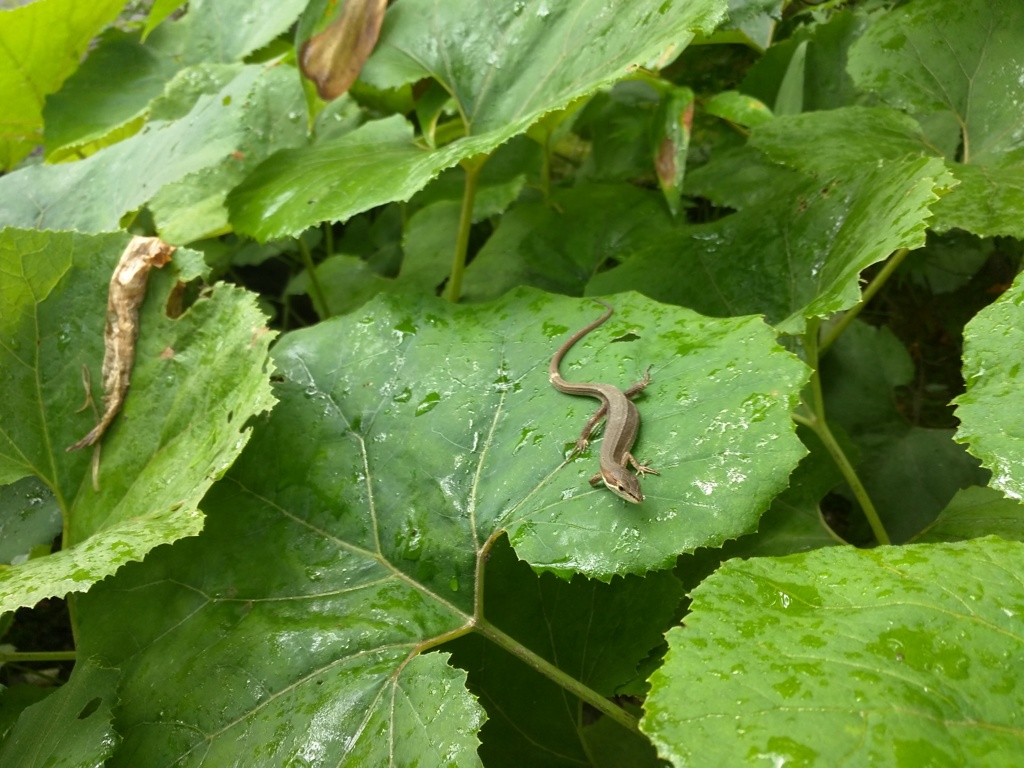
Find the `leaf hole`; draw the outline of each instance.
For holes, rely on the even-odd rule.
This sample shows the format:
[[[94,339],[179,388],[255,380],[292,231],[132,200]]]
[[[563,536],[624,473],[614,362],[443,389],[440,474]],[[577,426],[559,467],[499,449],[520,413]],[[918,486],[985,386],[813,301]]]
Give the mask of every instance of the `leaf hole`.
[[[88,718],[97,711],[102,702],[102,697],[95,697],[86,704],[78,715],[78,720],[84,720]]]

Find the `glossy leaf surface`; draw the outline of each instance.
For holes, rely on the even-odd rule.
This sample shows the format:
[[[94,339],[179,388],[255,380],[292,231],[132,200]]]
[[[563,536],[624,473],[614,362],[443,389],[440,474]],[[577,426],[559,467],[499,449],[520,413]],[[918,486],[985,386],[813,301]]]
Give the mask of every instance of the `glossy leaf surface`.
[[[101,764],[113,754],[120,740],[113,724],[113,710],[117,700],[116,690],[120,675],[118,671],[87,661],[79,663],[71,680],[45,699],[26,709],[0,748],[0,764],[22,768],[87,768]]]
[[[1011,498],[1020,501],[1024,496],[1024,408],[1019,378],[1021,371],[1020,351],[1024,341],[1024,278],[1019,276],[1013,285],[993,304],[979,312],[966,328],[963,361],[967,392],[958,397],[956,413],[961,422],[955,439],[967,444],[969,449],[993,474],[990,484]]]
[[[0,221],[11,227],[98,232],[117,230],[122,216],[147,202],[164,186],[202,169],[224,162],[236,149],[248,127],[244,119],[249,110],[247,104],[254,90],[259,88],[261,67],[250,67],[216,94],[201,96],[187,115],[179,120],[151,123],[140,133],[79,162],[29,167],[0,178]]]
[[[809,766],[829,766],[844,762],[889,766],[1013,763],[1021,749],[1022,692],[1013,663],[1020,649],[1022,586],[1016,575],[1024,545],[990,538],[960,544],[883,547],[869,551],[838,547],[781,559],[732,560],[697,588],[686,626],[671,630],[665,665],[654,675],[642,727],[673,766],[697,760],[730,766],[765,759]]]
[[[275,349],[279,403],[241,457],[203,503],[210,519],[203,535],[161,552],[86,596],[82,611],[87,648],[125,670],[125,752],[144,762],[211,759],[226,754],[276,755],[318,752],[327,761],[379,764],[391,744],[424,742],[440,752],[473,750],[481,713],[443,657],[422,651],[471,629],[488,539],[507,530],[521,558],[565,576],[578,572],[608,580],[616,573],[647,571],[674,561],[676,554],[750,529],[802,453],[787,414],[805,376],[802,364],[774,345],[771,331],[756,319],[714,321],[628,295],[617,296],[618,317],[566,361],[566,375],[621,379],[653,363],[653,381],[640,405],[644,420],[641,452],[661,468],[661,477],[646,479],[646,502],[636,507],[586,483],[596,464],[595,452],[564,462],[564,452],[594,407],[550,388],[544,369],[556,344],[600,309],[586,302],[518,291],[493,304],[460,308],[439,300],[377,299],[358,312],[285,337]],[[187,669],[193,682],[186,690],[156,685],[173,669]],[[131,647],[121,641],[115,616],[138,617]],[[590,680],[605,691],[623,679],[619,669]],[[608,341],[633,329],[636,343]],[[407,685],[427,693],[427,700],[411,696]],[[307,728],[307,723],[327,720],[331,728]]]
[[[480,3],[463,5],[437,0],[404,0],[388,9],[377,48],[363,70],[362,79],[382,89],[435,77],[454,97],[466,136],[434,151],[413,144],[411,127],[399,117],[347,137],[281,153],[268,160],[231,196],[232,221],[238,230],[262,239],[297,233],[316,222],[344,220],[361,211],[395,200],[406,200],[445,169],[467,158],[491,151],[549,113],[623,76],[631,66],[678,54],[699,27],[709,31],[721,17],[725,4],[719,0],[615,2],[592,0],[527,0],[494,6]],[[572,41],[587,39],[592,43],[579,49]]]
[[[1024,237],[1024,230],[1019,213],[1024,205],[1024,129],[1019,118],[1024,97],[1024,51],[1018,43],[1024,34],[1024,6],[1013,0],[982,0],[968,5],[951,0],[918,0],[880,18],[851,50],[849,71],[862,87],[878,92],[889,103],[922,116],[945,114],[960,128],[959,144],[954,148],[954,173],[963,183],[936,208],[936,230],[959,228],[984,236],[1001,235]]]

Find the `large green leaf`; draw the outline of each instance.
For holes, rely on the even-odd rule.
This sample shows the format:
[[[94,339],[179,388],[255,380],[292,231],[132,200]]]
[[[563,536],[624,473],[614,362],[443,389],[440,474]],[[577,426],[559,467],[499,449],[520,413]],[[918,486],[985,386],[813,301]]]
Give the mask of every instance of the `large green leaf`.
[[[238,230],[262,239],[297,233],[321,220],[337,221],[386,202],[407,199],[446,168],[477,154],[488,153],[545,115],[625,75],[630,67],[678,53],[698,28],[709,31],[722,16],[725,0],[521,0],[508,4],[454,3],[447,0],[404,0],[389,8],[376,50],[362,71],[363,80],[384,89],[433,77],[452,95],[468,135],[438,150],[428,150],[412,142],[412,128],[397,116],[382,124],[372,124],[351,135],[271,156],[230,198],[232,221]]]
[[[586,483],[597,466],[596,448],[571,461],[563,456],[595,404],[556,392],[547,381],[546,365],[557,344],[601,310],[593,303],[520,290],[491,305],[455,306],[437,299],[378,297],[360,311],[284,337],[273,352],[281,377],[276,408],[227,475],[203,501],[209,522],[202,536],[168,547],[88,594],[79,611],[83,648],[126,670],[119,729],[137,765],[226,756],[264,764],[320,746],[324,763],[382,764],[391,733],[399,744],[422,738],[441,751],[474,749],[479,710],[462,688],[462,676],[425,649],[479,626],[480,590],[491,542],[505,530],[522,559],[565,576],[577,571],[609,581],[614,573],[642,572],[674,563],[676,554],[750,531],[803,452],[788,415],[806,374],[802,364],[774,344],[772,331],[756,318],[713,320],[627,294],[615,298],[618,314],[565,361],[567,376],[627,382],[653,363],[652,382],[639,406],[644,420],[638,453],[662,471],[646,480],[647,499],[637,507]],[[413,681],[435,695],[399,712],[392,708]],[[123,643],[123,620],[131,616],[133,644]],[[622,669],[600,678],[614,686]]]
[[[999,235],[1024,236],[1020,211],[1024,205],[1024,132],[1020,128],[1020,106],[1024,97],[1024,83],[1019,74],[1024,68],[1024,50],[1018,42],[1024,38],[1024,6],[1016,0],[981,0],[968,4],[952,0],[917,0],[889,13],[883,14],[851,49],[849,71],[862,87],[878,92],[888,102],[930,121],[937,114],[960,127],[959,148],[954,145],[955,173],[964,183],[936,207],[935,229],[942,231],[957,227],[984,236]]]
[[[0,11],[0,101],[3,105],[0,121],[0,168],[9,170],[41,142],[42,112],[45,97],[58,89],[63,81],[77,68],[91,40],[106,24],[114,19],[124,4],[123,0],[100,0],[84,3],[73,0],[38,0],[14,9]]]
[[[711,223],[678,228],[674,236],[659,240],[632,254],[622,253],[623,265],[594,276],[586,290],[597,294],[614,286],[638,290],[656,299],[684,304],[713,315],[761,313],[783,333],[800,333],[806,317],[825,316],[854,305],[860,300],[859,275],[866,266],[886,258],[895,248],[921,245],[938,181],[946,173],[939,159],[919,157],[852,168],[837,167],[833,172],[798,174],[762,161],[749,149],[711,163],[688,177],[689,192],[708,195],[740,210]],[[753,131],[770,130],[808,148],[806,155],[826,157],[832,147],[807,134],[805,125],[779,118]],[[644,238],[644,228],[653,229],[659,222],[647,224],[622,209],[608,214],[608,220],[626,220]],[[846,138],[853,143],[870,141],[852,133]],[[549,235],[551,239],[565,238],[563,228]]]
[[[270,334],[259,334],[264,320],[255,305],[254,297],[237,288],[220,285],[174,320],[163,311],[176,280],[196,277],[197,253],[178,250],[170,267],[154,271],[140,319],[141,328],[131,386],[124,407],[103,439],[98,472],[99,491],[93,490],[90,451],[65,452],[95,424],[90,409],[76,413],[84,399],[82,366],[91,370],[93,399],[100,403],[107,284],[128,238],[123,234],[96,237],[6,229],[0,235],[0,298],[6,310],[0,318],[0,380],[7,402],[0,414],[0,480],[8,482],[30,474],[40,477],[55,494],[64,517],[64,550],[0,571],[0,611],[33,604],[45,597],[84,590],[128,561],[139,559],[155,546],[200,532],[203,521],[196,505],[212,482],[225,471],[248,439],[247,419],[272,404],[265,368]]]
[[[1024,499],[1024,400],[1019,382],[1022,365],[1021,351],[1024,346],[1024,276],[1019,275],[1012,286],[993,304],[979,312],[968,324],[965,330],[963,370],[967,391],[956,399],[956,415],[961,420],[956,439],[967,444],[969,451],[994,473],[989,484],[1018,501]]]
[[[115,752],[120,739],[112,724],[119,674],[117,670],[106,668],[91,661],[81,661],[76,666],[70,681],[44,700],[26,708],[0,749],[0,764],[22,768],[87,768],[101,764]]]
[[[44,108],[46,153],[48,158],[53,159],[92,142],[98,142],[117,128],[144,116],[150,102],[162,93],[165,85],[180,67],[179,63],[138,42],[137,37],[118,29],[110,29],[99,41],[82,66],[68,79],[66,86],[48,99]]]
[[[263,67],[235,65],[200,65],[183,70],[168,86],[163,98],[153,103],[152,110],[155,119],[187,119],[193,103],[202,94],[216,95],[230,89],[233,79],[245,79],[248,70],[257,70],[258,82],[247,95],[240,113],[232,117],[238,120],[238,135],[231,152],[219,160],[161,188],[149,202],[157,230],[167,242],[186,243],[230,230],[225,202],[228,191],[239,183],[253,168],[275,150],[305,143],[306,131],[305,97],[295,72],[287,67]]]
[[[991,538],[961,544],[884,547],[869,551],[838,547],[779,559],[732,560],[695,590],[692,614],[668,635],[670,648],[663,667],[652,677],[642,727],[673,765],[739,765],[763,762],[808,766],[1014,765],[1024,747],[1024,687],[1018,681],[1023,588],[1018,576],[1024,545]]]
[[[121,216],[147,202],[163,187],[199,170],[226,162],[252,129],[267,119],[262,110],[263,100],[259,96],[269,79],[262,76],[268,69],[252,65],[216,94],[200,97],[190,112],[179,120],[149,124],[138,134],[78,162],[29,167],[0,178],[0,223],[12,226],[97,232],[118,230]]]
[[[136,36],[113,29],[102,38],[81,67],[55,96],[47,100],[44,115],[46,123],[45,134],[48,157],[61,148],[58,158],[69,150],[90,142],[110,143],[121,138],[115,130],[133,120],[141,120],[147,113],[151,103],[178,72],[190,65],[237,62],[274,39],[291,25],[305,4],[305,0],[193,0],[182,18],[164,24],[142,44]]]

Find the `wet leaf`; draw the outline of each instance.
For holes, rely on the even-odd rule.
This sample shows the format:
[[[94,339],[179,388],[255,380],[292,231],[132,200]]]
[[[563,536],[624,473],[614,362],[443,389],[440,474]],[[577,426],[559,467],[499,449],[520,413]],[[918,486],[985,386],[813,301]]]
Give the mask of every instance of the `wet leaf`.
[[[120,676],[118,670],[106,668],[90,660],[77,662],[72,678],[44,700],[25,709],[0,749],[0,764],[22,768],[83,768],[103,764],[115,751],[120,740],[113,724],[113,710],[117,700],[116,690]]]
[[[982,0],[968,5],[953,0],[918,0],[880,16],[850,51],[850,72],[861,87],[875,91],[891,104],[926,119],[937,113],[946,115],[960,128],[959,146],[953,145],[954,174],[964,182],[936,207],[936,231],[960,228],[982,236],[1005,235],[1024,238],[1024,229],[1019,212],[1024,204],[1024,131],[1021,127],[1020,107],[1024,94],[1024,84],[1018,74],[1024,70],[1024,51],[1016,42],[1024,36],[1024,6],[1014,0]]]
[[[163,187],[199,170],[225,162],[251,128],[245,121],[253,91],[261,88],[263,67],[248,67],[217,94],[200,97],[190,112],[180,120],[150,123],[138,134],[78,162],[31,166],[0,178],[0,219],[6,226],[98,232],[117,230],[122,216],[146,203]]]
[[[45,547],[48,551],[53,541],[61,533],[62,523],[60,509],[53,494],[38,477],[26,477],[14,483],[0,487],[0,564],[11,564],[15,558],[24,558],[36,547]]]
[[[766,759],[805,766],[832,766],[843,762],[876,766],[1012,764],[1021,751],[1022,688],[1017,681],[1019,670],[1007,661],[1018,656],[1024,589],[1016,575],[1024,545],[990,538],[961,544],[882,547],[868,551],[837,547],[779,559],[731,560],[693,592],[693,607],[683,626],[671,630],[665,665],[654,675],[641,727],[654,741],[661,756],[677,766],[693,764],[738,765]]]
[[[305,98],[294,72],[284,67],[267,68],[237,65],[200,66],[185,69],[168,87],[163,98],[153,104],[156,118],[187,120],[194,100],[205,94],[216,96],[232,87],[233,80],[244,80],[252,69],[257,71],[257,80],[237,115],[239,134],[232,151],[219,160],[161,188],[149,202],[159,235],[170,242],[187,243],[230,231],[225,201],[228,191],[242,181],[253,168],[278,149],[299,145],[306,140],[306,112]],[[209,79],[199,87],[199,93],[191,94],[197,82]],[[175,102],[191,105],[185,110]]]
[[[176,280],[198,276],[199,255],[179,248],[172,264],[154,273],[139,317],[140,331],[131,387],[122,412],[104,437],[98,472],[100,491],[92,488],[92,451],[65,453],[64,448],[89,431],[96,418],[89,409],[76,413],[86,396],[82,380],[82,365],[90,369],[93,400],[100,402],[107,284],[129,237],[120,234],[96,237],[6,229],[0,235],[0,300],[9,308],[0,323],[0,376],[10,405],[0,413],[0,476],[6,483],[31,474],[40,477],[55,495],[64,518],[64,550],[0,572],[0,612],[35,603],[45,597],[85,590],[129,561],[139,559],[157,545],[198,533],[203,526],[197,503],[213,481],[222,474],[247,441],[246,419],[272,404],[265,366],[270,334],[260,333],[263,322],[252,296],[236,288],[219,285],[175,320],[167,317],[164,307]]]
[[[362,78],[374,87],[391,88],[433,77],[453,95],[466,136],[435,150],[425,150],[413,142],[411,125],[397,116],[345,136],[274,155],[231,195],[232,222],[238,230],[262,239],[297,233],[316,222],[345,220],[354,214],[391,201],[408,199],[445,169],[469,157],[490,152],[537,121],[543,114],[562,108],[578,98],[623,77],[631,66],[678,54],[699,27],[709,31],[721,17],[725,4],[719,0],[654,0],[605,2],[601,0],[523,0],[494,6],[480,3],[454,4],[445,0],[404,0],[388,9],[378,46],[363,70]],[[592,44],[577,48],[577,40],[591,40]]]
[[[48,161],[58,161],[84,150],[90,154],[101,146],[124,138],[117,130],[134,122],[137,131],[150,102],[162,93],[164,86],[179,68],[179,64],[150,47],[141,45],[135,37],[118,29],[110,29],[100,38],[84,63],[67,81],[64,88],[47,98],[43,113],[45,121],[45,148]],[[111,84],[112,76],[116,76],[117,82]]]
[[[996,302],[982,310],[966,325],[964,336],[963,371],[967,391],[956,399],[956,415],[960,421],[955,440],[967,444],[969,451],[980,459],[983,465],[992,471],[990,485],[1018,502],[1024,497],[1024,410],[1019,379],[1022,367],[1020,351],[1024,345],[1024,277],[1019,274],[1012,286]]]
[[[794,173],[762,161],[749,150],[710,164],[688,175],[687,192],[709,196],[739,210],[708,224],[673,223],[670,218],[632,200],[643,196],[643,191],[621,188],[600,192],[579,186],[554,199],[580,201],[562,212],[533,210],[526,222],[513,219],[511,210],[466,277],[467,296],[476,286],[471,276],[490,287],[494,284],[483,272],[493,269],[518,280],[565,291],[594,293],[632,289],[659,300],[682,304],[708,315],[762,314],[783,333],[800,333],[806,317],[827,315],[854,305],[860,298],[859,272],[869,264],[885,259],[896,247],[923,244],[929,209],[937,198],[935,187],[946,172],[938,158],[920,158],[838,171],[827,176]],[[595,202],[589,211],[584,199],[599,194],[602,198],[619,197],[620,203]],[[609,256],[620,265],[594,274]],[[533,253],[545,254],[536,270]],[[781,117],[761,128],[786,124]],[[581,250],[577,243],[593,240],[595,244]],[[491,258],[491,248],[509,258]],[[517,241],[525,241],[525,247],[517,251]]]
[[[149,44],[185,64],[239,62],[270,43],[289,28],[307,5],[307,0],[190,0],[186,14],[173,23],[161,25],[148,39]]]
[[[380,764],[390,741],[428,740],[432,750],[470,756],[481,713],[444,657],[423,651],[474,628],[478,567],[486,568],[487,539],[508,532],[519,557],[565,577],[577,572],[609,581],[614,573],[641,572],[673,563],[677,554],[749,531],[803,452],[788,415],[806,374],[801,363],[774,345],[773,333],[756,318],[712,320],[629,295],[616,296],[617,315],[569,356],[562,371],[574,379],[628,382],[653,363],[652,382],[638,406],[644,419],[638,451],[663,473],[645,480],[646,502],[636,507],[586,483],[596,466],[596,450],[566,462],[564,456],[595,404],[554,391],[545,370],[556,345],[601,309],[593,303],[520,290],[491,305],[454,306],[439,299],[379,297],[358,312],[285,336],[273,351],[282,381],[275,391],[280,401],[239,460],[203,501],[209,522],[203,535],[164,549],[88,594],[81,606],[83,647],[125,670],[123,731],[126,752],[142,763],[170,763],[187,754],[278,761],[283,754],[319,754],[326,763]],[[621,665],[609,658],[593,682],[605,691],[623,681]],[[393,711],[413,680],[429,697]],[[171,670],[188,670],[189,687],[161,685]],[[119,623],[133,616],[133,644],[126,645]],[[328,717],[331,728],[309,728]],[[633,341],[613,343],[631,330]]]
[[[105,146],[122,140],[138,131],[153,102],[176,76],[193,82],[199,77],[196,73],[178,74],[192,66],[242,62],[247,55],[271,42],[292,24],[304,5],[304,0],[192,0],[182,18],[162,25],[151,37],[154,19],[162,20],[184,2],[177,0],[154,3],[140,43],[138,34],[127,34],[119,30],[110,30],[100,39],[81,68],[71,76],[59,92],[47,100],[45,108],[47,157],[52,161],[63,159],[81,150],[86,156]],[[257,161],[278,147],[271,143],[266,153],[253,159]],[[285,115],[295,108],[283,107],[278,114]],[[287,81],[297,90],[293,72]],[[169,237],[179,244],[185,241]],[[305,117],[304,101],[301,110]]]

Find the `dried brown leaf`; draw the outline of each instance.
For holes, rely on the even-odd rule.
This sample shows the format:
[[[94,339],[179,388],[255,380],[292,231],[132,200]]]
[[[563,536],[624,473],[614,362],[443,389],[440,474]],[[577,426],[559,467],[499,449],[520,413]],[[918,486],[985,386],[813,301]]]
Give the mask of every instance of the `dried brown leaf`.
[[[66,449],[72,451],[96,443],[110,425],[123,404],[130,382],[138,333],[139,309],[144,301],[150,268],[161,267],[170,261],[175,248],[158,238],[136,236],[132,239],[123,253],[113,273],[109,288],[105,334],[105,352],[102,371],[105,407],[105,412],[97,425],[83,439]]]
[[[363,66],[376,44],[387,5],[387,0],[347,0],[343,10],[336,20],[325,29],[304,42],[300,50],[300,65],[302,73],[316,84],[318,95],[325,100],[335,99],[346,91],[358,77]]]

